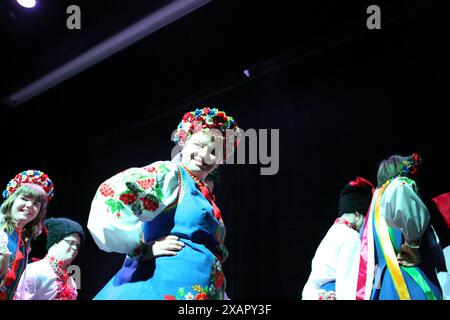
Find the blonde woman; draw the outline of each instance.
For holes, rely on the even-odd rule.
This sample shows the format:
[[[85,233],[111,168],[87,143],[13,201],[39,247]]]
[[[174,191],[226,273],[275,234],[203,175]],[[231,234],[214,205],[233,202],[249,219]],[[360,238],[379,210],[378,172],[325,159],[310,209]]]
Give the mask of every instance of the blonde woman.
[[[47,212],[47,205],[53,195],[53,184],[46,174],[37,170],[27,170],[16,175],[8,184],[6,190],[2,193],[5,200],[0,208],[0,300],[9,300],[13,299],[16,288],[22,274],[26,266],[27,257],[30,250],[30,244],[31,240],[39,235],[42,229],[42,224]]]

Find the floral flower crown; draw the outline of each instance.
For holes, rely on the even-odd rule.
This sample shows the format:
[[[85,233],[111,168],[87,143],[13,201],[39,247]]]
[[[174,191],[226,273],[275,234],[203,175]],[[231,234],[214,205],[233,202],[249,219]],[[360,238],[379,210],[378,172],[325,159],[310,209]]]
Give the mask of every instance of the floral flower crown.
[[[177,145],[188,140],[191,135],[203,129],[216,129],[221,131],[224,136],[227,130],[233,130],[234,133],[238,133],[239,129],[236,122],[233,117],[227,116],[225,112],[221,111],[216,108],[210,108],[206,107],[201,109],[185,113],[181,122],[180,122],[172,139]],[[239,136],[234,143],[235,148],[239,142]]]
[[[402,175],[406,176],[409,175],[415,175],[417,172],[422,160],[421,156],[417,153],[413,153],[413,154],[406,159],[407,160],[402,161]]]
[[[28,170],[22,172],[18,174],[11,180],[10,180],[2,194],[4,199],[5,199],[12,195],[18,188],[24,184],[36,184],[42,187],[46,193],[50,202],[51,198],[52,200],[54,187],[53,183],[46,174],[38,170]]]

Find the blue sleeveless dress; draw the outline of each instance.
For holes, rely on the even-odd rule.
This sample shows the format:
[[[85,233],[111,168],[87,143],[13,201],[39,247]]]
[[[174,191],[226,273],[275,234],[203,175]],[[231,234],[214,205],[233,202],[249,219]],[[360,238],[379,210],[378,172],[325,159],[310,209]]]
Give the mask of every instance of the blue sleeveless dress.
[[[406,267],[400,266],[401,271],[410,295],[411,300],[442,300],[442,294],[437,279],[434,283],[430,280],[434,277],[431,272],[427,275],[423,270],[428,265],[434,262],[429,260],[424,252],[422,254],[423,262],[417,266],[413,267]],[[378,269],[376,274],[374,287],[372,291],[371,300],[399,300],[397,290],[387,267],[386,261],[381,248],[378,235],[375,234],[376,261],[378,262]],[[404,238],[400,230],[394,228],[390,228],[393,235],[391,239],[395,252],[398,252],[400,244],[404,242]],[[423,245],[425,247],[426,241],[424,241]]]
[[[143,223],[143,228],[145,241],[151,241],[170,234],[178,236],[185,246],[176,256],[167,256],[141,262],[127,257],[122,267],[119,271],[96,296],[95,300],[141,300],[145,299],[158,300],[192,300],[223,299],[225,287],[225,280],[222,268],[222,262],[226,259],[227,252],[224,246],[225,228],[221,219],[217,219],[214,215],[212,206],[197,188],[196,184],[183,167],[178,166],[179,176],[178,203],[166,213],[158,215],[155,219]]]

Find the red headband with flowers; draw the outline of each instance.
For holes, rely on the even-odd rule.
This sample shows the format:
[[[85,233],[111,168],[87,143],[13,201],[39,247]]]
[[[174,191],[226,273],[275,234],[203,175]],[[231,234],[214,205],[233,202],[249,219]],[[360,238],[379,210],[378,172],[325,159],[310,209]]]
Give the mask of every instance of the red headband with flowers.
[[[38,185],[42,187],[46,193],[50,202],[51,198],[52,200],[54,187],[53,183],[48,176],[44,173],[38,170],[28,170],[22,172],[18,174],[11,180],[10,180],[2,194],[5,199],[12,195],[19,187],[25,184],[34,184]]]
[[[402,175],[408,176],[409,175],[415,175],[417,172],[422,160],[421,156],[417,153],[413,153],[412,155],[408,157],[408,159],[402,162],[403,169],[402,170]]]
[[[216,108],[210,108],[206,107],[201,109],[185,113],[177,128],[175,133],[172,139],[176,144],[180,144],[188,140],[191,135],[203,129],[214,129],[219,130],[225,136],[228,130],[232,130],[235,135],[233,143],[233,148],[236,148],[239,142],[239,129],[236,122],[233,117],[227,116],[225,112],[221,111]]]

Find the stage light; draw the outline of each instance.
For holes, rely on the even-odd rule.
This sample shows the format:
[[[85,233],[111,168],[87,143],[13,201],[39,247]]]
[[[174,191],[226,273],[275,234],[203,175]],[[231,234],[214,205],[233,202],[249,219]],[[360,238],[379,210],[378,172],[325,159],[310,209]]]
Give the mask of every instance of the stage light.
[[[18,3],[22,6],[26,8],[31,8],[35,7],[36,3],[36,0],[17,0]]]
[[[157,10],[130,26],[84,52],[78,56],[14,93],[2,99],[2,102],[9,107],[15,107],[23,103],[81,72],[145,37],[157,31],[167,25],[179,19],[193,11],[207,4],[213,0],[175,0]]]

